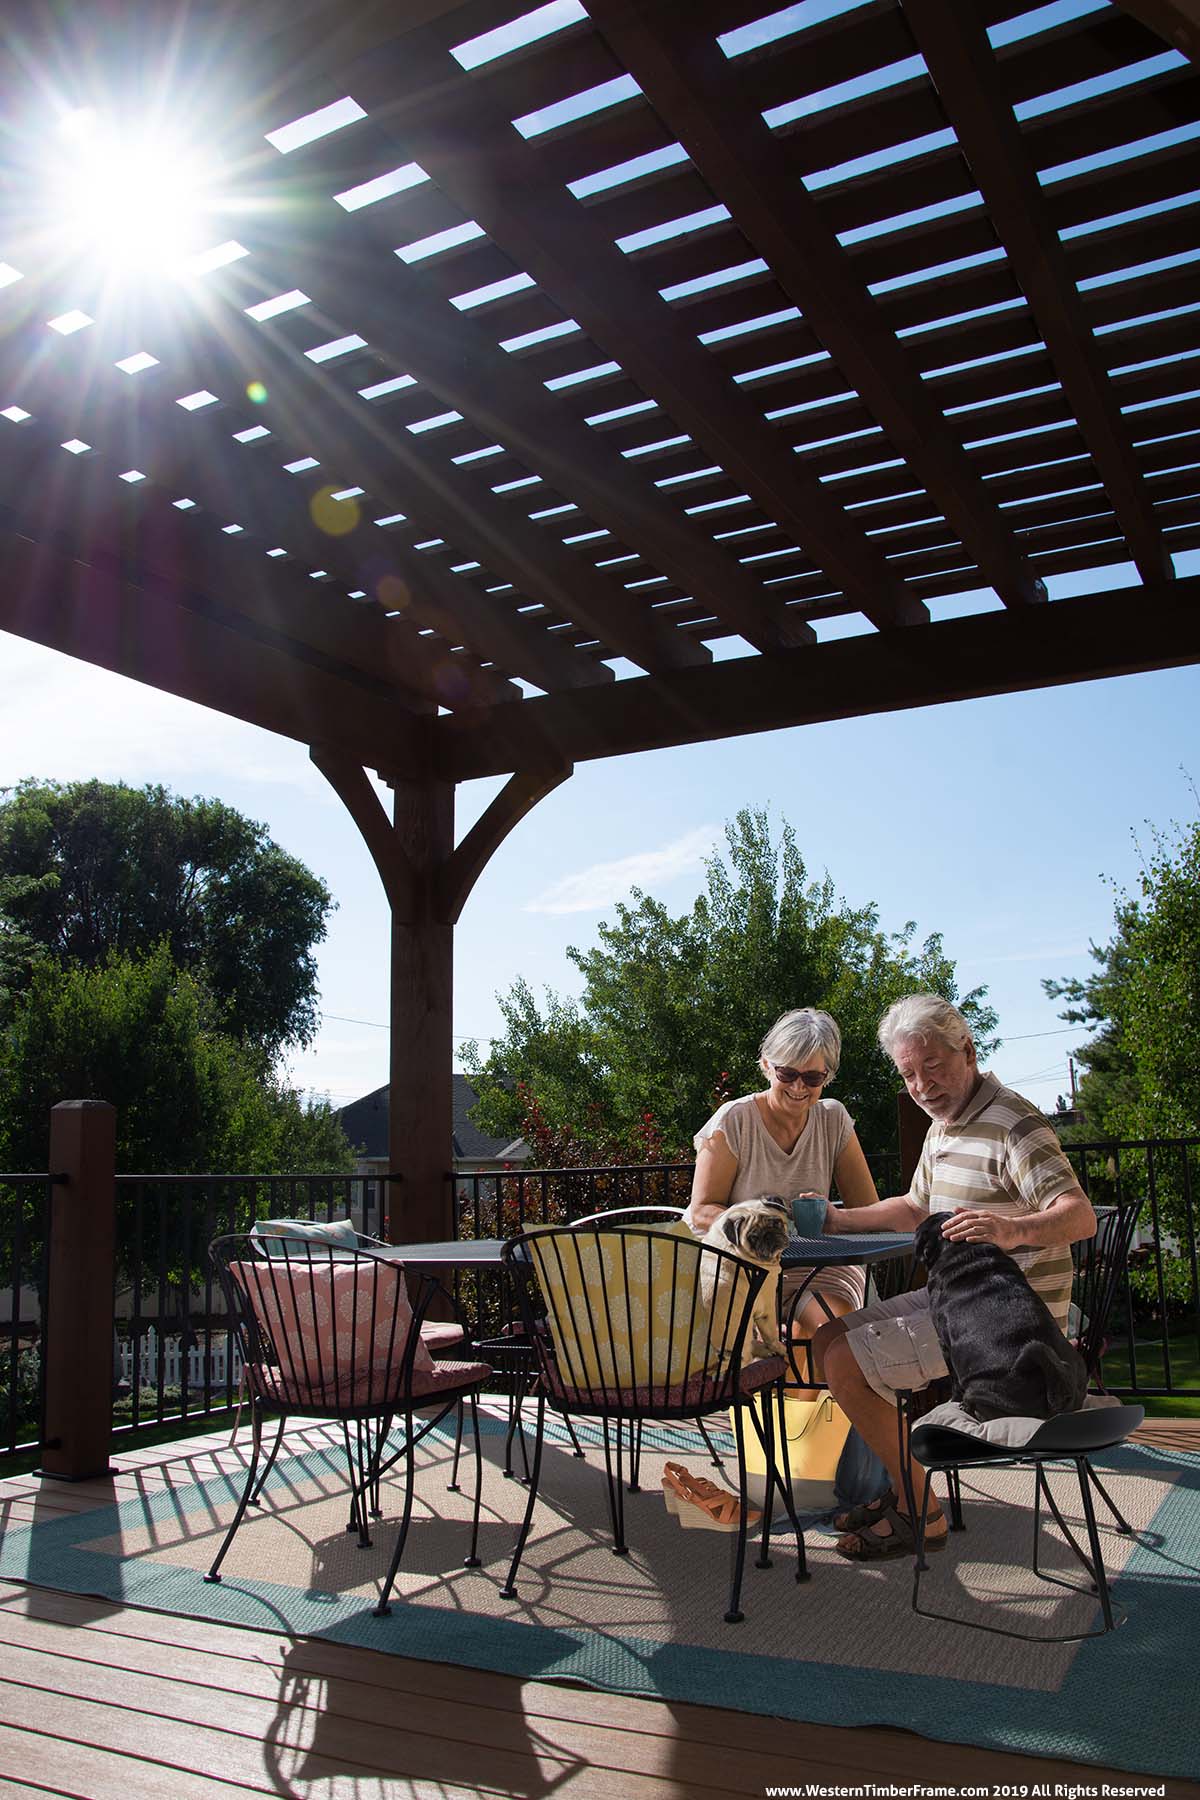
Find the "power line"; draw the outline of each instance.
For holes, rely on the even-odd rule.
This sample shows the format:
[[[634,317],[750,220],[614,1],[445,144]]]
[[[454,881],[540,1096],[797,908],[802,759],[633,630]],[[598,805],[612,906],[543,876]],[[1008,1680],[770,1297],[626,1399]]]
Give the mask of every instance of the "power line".
[[[340,1015],[336,1015],[322,1011],[320,1017],[327,1020],[354,1024],[384,1030],[390,1030],[390,1026],[385,1023],[364,1020]],[[452,1034],[454,1041],[468,1041],[477,1040],[481,1034]]]

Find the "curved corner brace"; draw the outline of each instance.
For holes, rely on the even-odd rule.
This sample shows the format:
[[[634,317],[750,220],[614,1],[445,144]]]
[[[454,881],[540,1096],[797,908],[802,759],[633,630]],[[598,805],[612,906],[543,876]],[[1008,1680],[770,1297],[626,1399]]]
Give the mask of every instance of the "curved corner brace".
[[[475,824],[456,847],[439,872],[436,891],[438,916],[450,923],[456,923],[475,883],[490,858],[507,835],[538,802],[569,778],[573,771],[572,763],[515,772]]]
[[[319,746],[310,746],[310,759],[330,784],[354,820],[372,856],[394,913],[405,914],[411,911],[416,883],[413,868],[363,767],[349,757]]]

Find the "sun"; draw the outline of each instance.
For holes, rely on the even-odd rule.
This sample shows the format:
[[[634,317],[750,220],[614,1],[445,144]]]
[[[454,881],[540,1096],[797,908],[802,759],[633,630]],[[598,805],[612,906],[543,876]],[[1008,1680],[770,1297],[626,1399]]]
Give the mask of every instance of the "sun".
[[[50,175],[52,218],[74,252],[103,267],[109,277],[171,276],[185,271],[189,260],[203,247],[206,215],[212,208],[213,173],[191,148],[162,128],[121,128],[89,108],[65,114],[60,123]]]

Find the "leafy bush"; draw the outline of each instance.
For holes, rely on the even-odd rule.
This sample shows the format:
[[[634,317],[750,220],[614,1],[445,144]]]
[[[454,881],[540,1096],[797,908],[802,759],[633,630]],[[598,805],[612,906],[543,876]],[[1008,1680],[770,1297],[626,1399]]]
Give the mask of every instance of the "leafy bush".
[[[1190,1262],[1183,1258],[1164,1255],[1162,1259],[1163,1291],[1166,1303],[1166,1317],[1169,1322],[1182,1322],[1194,1313],[1195,1303]],[[1130,1267],[1128,1280],[1133,1303],[1134,1324],[1159,1318],[1160,1303],[1157,1271],[1153,1259],[1139,1266]]]

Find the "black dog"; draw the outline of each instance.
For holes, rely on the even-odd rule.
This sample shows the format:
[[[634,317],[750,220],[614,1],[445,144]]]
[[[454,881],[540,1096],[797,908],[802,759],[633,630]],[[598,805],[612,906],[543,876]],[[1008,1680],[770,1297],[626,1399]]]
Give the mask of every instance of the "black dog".
[[[1088,1379],[1083,1358],[1062,1333],[1041,1297],[1034,1293],[1014,1260],[996,1245],[943,1239],[941,1216],[935,1215],[923,1222],[916,1233],[915,1248],[927,1271],[927,1287],[933,1326],[953,1382],[952,1396],[980,1421],[1011,1416],[1046,1418],[1082,1407]]]

